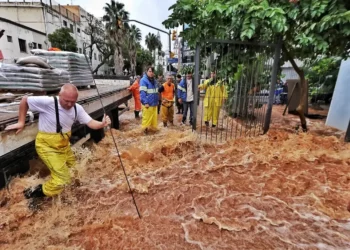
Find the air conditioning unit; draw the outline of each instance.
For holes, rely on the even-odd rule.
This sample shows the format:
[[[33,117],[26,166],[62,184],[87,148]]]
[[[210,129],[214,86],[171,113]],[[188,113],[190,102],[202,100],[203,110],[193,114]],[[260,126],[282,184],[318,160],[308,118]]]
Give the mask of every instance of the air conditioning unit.
[[[31,42],[28,43],[29,48],[33,48],[34,46],[35,45]]]

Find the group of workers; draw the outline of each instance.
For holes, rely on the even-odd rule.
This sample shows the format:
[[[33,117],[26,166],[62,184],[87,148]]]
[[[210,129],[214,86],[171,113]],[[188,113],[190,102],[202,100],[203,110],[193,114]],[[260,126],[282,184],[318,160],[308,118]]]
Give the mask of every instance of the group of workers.
[[[158,126],[158,115],[160,112],[164,127],[167,127],[169,122],[173,126],[174,112],[174,102],[179,109],[177,114],[182,114],[182,120],[181,124],[185,126],[189,110],[189,125],[193,125],[194,91],[194,81],[192,72],[187,72],[186,76],[182,79],[181,75],[177,75],[177,83],[174,85],[174,78],[170,73],[163,84],[161,77],[156,80],[153,67],[149,67],[143,77],[137,76],[135,81],[129,89],[133,94],[135,105],[135,118],[139,118],[139,114],[142,109],[142,127],[146,135],[149,130],[156,130]],[[209,122],[212,121],[212,127],[216,127],[218,123],[221,108],[227,98],[227,92],[225,84],[216,78],[216,72],[212,71],[211,77],[198,86],[200,90],[205,90],[206,94],[203,102],[204,106],[204,119],[206,126],[209,126]]]
[[[76,103],[78,98],[78,89],[72,84],[64,84],[58,95],[53,97],[45,96],[37,96],[23,97],[19,106],[19,115],[18,122],[7,127],[6,130],[16,130],[16,135],[24,129],[26,117],[28,110],[34,111],[39,113],[38,133],[36,137],[35,144],[36,150],[38,155],[50,171],[51,177],[48,181],[35,187],[28,188],[23,191],[25,198],[30,199],[35,198],[51,197],[60,194],[71,181],[70,170],[75,166],[75,158],[70,146],[71,128],[74,123],[86,124],[89,128],[97,130],[110,125],[111,121],[109,117],[105,115],[101,121],[93,120],[82,106]],[[174,103],[177,103],[178,109],[178,114],[182,114],[182,120],[181,124],[185,126],[189,110],[189,123],[191,126],[193,122],[194,94],[194,80],[191,71],[183,78],[178,74],[177,79],[178,83],[174,84],[174,77],[168,74],[164,83],[159,84],[155,78],[155,72],[153,67],[149,67],[141,79],[139,75],[133,84],[129,89],[132,93],[135,101],[135,117],[139,119],[142,110],[142,125],[143,131],[147,134],[149,130],[157,129],[158,125],[158,112],[160,111],[164,127],[174,124]],[[205,123],[208,127],[211,119],[213,128],[217,125],[220,109],[224,101],[227,97],[226,88],[220,81],[216,81],[215,72],[212,72],[211,77],[198,87],[201,89],[206,89],[206,94],[204,101],[205,110],[204,115]]]

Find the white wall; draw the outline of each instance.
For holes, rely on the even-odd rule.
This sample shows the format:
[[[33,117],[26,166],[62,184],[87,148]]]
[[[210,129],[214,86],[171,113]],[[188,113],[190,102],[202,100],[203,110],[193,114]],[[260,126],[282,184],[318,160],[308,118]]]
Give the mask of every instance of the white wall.
[[[71,33],[72,37],[77,41],[78,53],[83,51],[83,47],[84,43],[89,44],[91,39],[84,32],[87,26],[87,24],[82,16],[87,16],[87,13],[84,9],[80,8],[80,18],[82,22],[76,23],[48,8],[44,8],[40,3],[27,3],[19,2],[13,3],[0,2],[0,17],[2,17],[39,31],[50,34],[60,28],[65,27],[62,21],[67,21],[67,28],[70,28],[71,23],[73,26],[73,33]],[[48,40],[45,44],[46,37],[42,35],[16,26],[7,23],[0,26],[7,31],[0,41],[0,46],[5,58],[4,62],[12,63],[14,59],[23,56],[29,56],[30,47],[27,48],[28,53],[19,53],[18,37],[29,42],[34,42],[42,44],[42,49],[48,49],[51,45]],[[94,70],[101,61],[98,50],[95,47],[92,59],[92,66]],[[7,37],[5,37],[6,33],[10,33],[13,38],[13,43],[7,43]],[[106,64],[99,69],[98,74],[104,74],[104,71],[109,68]],[[53,0],[52,4],[57,4]],[[80,32],[76,31],[79,27]]]
[[[282,79],[283,82],[285,82],[289,79],[299,79],[299,75],[296,72],[293,67],[290,67],[286,68],[282,68],[282,73],[284,76]]]
[[[350,83],[349,85],[350,79],[350,60],[345,60],[347,61],[342,61],[339,72],[335,88],[333,95],[331,104],[327,118],[326,125],[336,128],[343,131],[346,131],[349,123],[350,117]]]
[[[15,6],[13,3],[0,2],[0,17],[16,22],[42,32],[45,33],[44,16],[43,18],[42,8],[40,3],[34,3],[34,6],[30,3],[17,2]]]
[[[28,56],[30,55],[30,49],[27,43],[34,42],[43,46],[45,45],[45,35],[34,32],[17,26],[9,23],[0,21],[0,27],[6,31],[3,36],[0,40],[0,48],[3,54],[5,63],[13,63],[16,58]],[[26,41],[26,47],[27,53],[20,52],[19,42],[19,38]],[[12,36],[12,42],[8,42],[8,36]]]
[[[299,75],[298,75],[289,61],[288,61],[283,64],[281,68],[282,68],[282,74],[286,76],[281,80],[284,82],[289,79],[299,79]],[[303,62],[297,59],[295,61],[299,68],[303,66]]]

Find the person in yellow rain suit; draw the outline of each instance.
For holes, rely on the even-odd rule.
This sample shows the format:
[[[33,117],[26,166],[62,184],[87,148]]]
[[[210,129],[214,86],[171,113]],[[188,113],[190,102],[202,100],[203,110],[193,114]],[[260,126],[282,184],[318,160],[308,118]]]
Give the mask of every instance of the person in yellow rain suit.
[[[203,102],[204,106],[204,119],[206,126],[209,126],[209,121],[212,120],[212,127],[216,127],[218,123],[221,108],[224,102],[227,98],[227,92],[226,87],[221,80],[216,82],[216,72],[212,71],[214,72],[211,72],[211,78],[205,81],[204,82],[204,83],[199,85],[199,89],[204,89],[206,92],[205,97]]]
[[[158,105],[159,101],[158,84],[154,77],[155,76],[154,71],[155,71],[154,67],[148,67],[146,72],[142,78],[140,82],[140,91],[142,107],[142,128],[145,134],[147,134],[149,130],[157,130],[158,124]]]
[[[161,111],[162,119],[164,127],[167,127],[167,122],[169,121],[173,126],[174,110],[174,102],[175,90],[175,86],[173,82],[173,77],[170,75],[167,76],[167,80],[159,89],[160,94],[161,92],[161,104],[162,102]]]
[[[51,172],[51,178],[41,186],[41,184],[34,188],[29,188],[24,190],[24,195],[26,199],[48,196],[54,196],[59,194],[63,191],[64,187],[70,183],[71,179],[69,168],[72,168],[75,164],[75,158],[70,146],[71,127],[76,121],[82,124],[86,124],[89,128],[97,130],[107,126],[111,123],[110,118],[105,115],[102,122],[92,119],[84,110],[82,106],[76,103],[78,96],[78,90],[73,84],[65,84],[61,89],[58,96],[51,97],[47,96],[39,96],[23,97],[19,106],[19,116],[18,123],[8,126],[5,130],[17,130],[16,135],[24,129],[26,116],[28,110],[39,112],[39,120],[38,127],[39,131],[36,137],[35,145],[38,155]]]

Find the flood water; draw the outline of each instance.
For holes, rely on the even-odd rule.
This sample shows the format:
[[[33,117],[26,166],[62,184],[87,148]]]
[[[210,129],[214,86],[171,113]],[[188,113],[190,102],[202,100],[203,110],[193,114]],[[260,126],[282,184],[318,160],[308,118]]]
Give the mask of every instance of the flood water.
[[[308,134],[294,133],[294,119],[278,118],[267,135],[251,138],[241,138],[221,144],[202,143],[187,127],[160,128],[158,132],[145,137],[131,113],[124,114],[121,123],[122,131],[112,131],[117,139],[121,154],[142,218],[138,219],[110,134],[98,145],[76,150],[79,162],[73,183],[61,196],[43,203],[40,211],[31,212],[22,194],[23,188],[43,182],[46,174],[36,161],[32,162],[33,170],[27,177],[14,179],[9,186],[10,192],[0,190],[0,249],[311,249],[350,249],[350,214],[346,209],[350,196],[350,145],[345,144],[335,130],[328,129],[321,123],[311,121],[312,129]],[[40,174],[34,169],[41,169]]]

